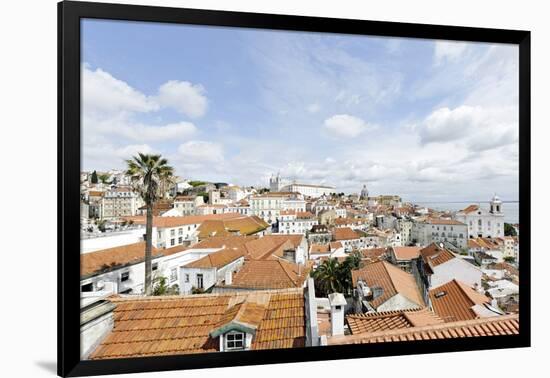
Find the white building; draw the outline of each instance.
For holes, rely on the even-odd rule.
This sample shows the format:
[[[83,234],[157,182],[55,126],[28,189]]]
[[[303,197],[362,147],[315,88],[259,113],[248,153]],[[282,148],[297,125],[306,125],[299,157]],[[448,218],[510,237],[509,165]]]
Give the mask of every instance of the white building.
[[[318,224],[318,220],[312,213],[308,212],[303,212],[291,210],[283,210],[280,215],[278,226],[278,233],[287,234],[305,234],[312,229],[313,226]]]
[[[181,216],[192,215],[196,215],[196,208],[204,204],[204,200],[202,196],[177,196],[174,200],[173,204],[175,209],[179,211]]]
[[[322,185],[301,184],[294,182],[289,184],[288,181],[281,178],[279,174],[275,175],[270,178],[270,191],[273,192],[296,192],[308,197],[316,198],[320,197],[324,195],[329,195],[335,191],[335,188],[333,187]]]
[[[303,197],[297,193],[285,192],[272,192],[250,197],[250,210],[252,215],[258,216],[268,223],[272,224],[276,223],[280,216],[281,211],[291,209],[301,211],[305,211],[305,201],[303,201]]]
[[[486,237],[491,238],[504,237],[504,215],[502,202],[496,194],[490,202],[489,210],[484,209],[477,205],[471,205],[464,209],[456,213],[456,219],[468,225],[468,234],[472,237]]]
[[[424,248],[420,252],[420,257],[422,261],[421,265],[422,269],[420,273],[424,279],[427,289],[440,286],[454,279],[460,281],[477,290],[481,288],[482,270],[463,259],[456,256],[449,250],[434,243]]]
[[[145,249],[145,242],[136,243],[99,250],[81,255],[81,282],[80,282],[82,297],[97,296],[103,294],[141,294],[144,290],[145,265],[144,261]],[[178,267],[197,258],[194,254],[190,253],[182,246],[165,249],[153,248],[152,255],[152,280],[165,276],[167,285],[172,286],[178,283]]]
[[[133,216],[137,214],[139,208],[144,205],[144,203],[140,196],[129,187],[117,187],[105,191],[101,199],[100,212],[100,219],[114,219],[122,217]]]
[[[459,248],[463,249],[467,249],[468,232],[468,228],[466,224],[456,220],[440,218],[428,218],[423,221],[414,222],[411,233],[412,237],[412,241],[421,246],[426,246],[432,243],[442,243],[447,242],[452,244]]]

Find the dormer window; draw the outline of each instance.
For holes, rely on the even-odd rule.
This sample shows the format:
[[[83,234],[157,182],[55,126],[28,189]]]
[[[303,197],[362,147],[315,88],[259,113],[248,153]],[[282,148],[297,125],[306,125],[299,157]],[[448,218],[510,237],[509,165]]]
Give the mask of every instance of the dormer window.
[[[245,348],[246,335],[242,332],[237,332],[233,331],[225,334],[225,347],[224,349],[228,351],[239,350],[244,350]]]

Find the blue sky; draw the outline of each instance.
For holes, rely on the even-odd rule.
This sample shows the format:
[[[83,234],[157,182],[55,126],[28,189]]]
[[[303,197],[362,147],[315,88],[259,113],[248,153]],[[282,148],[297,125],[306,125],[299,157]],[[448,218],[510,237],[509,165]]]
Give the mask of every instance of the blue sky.
[[[405,199],[419,201],[488,200],[495,191],[504,199],[516,201],[518,194],[518,52],[516,46],[410,39],[129,22],[123,21],[84,20],[82,31],[83,170],[124,168],[124,159],[139,151],[161,153],[167,157],[180,177],[228,182],[243,185],[265,186],[270,175],[278,171],[285,177],[303,182],[333,185],[344,192],[358,192],[365,183],[373,194],[401,194]]]

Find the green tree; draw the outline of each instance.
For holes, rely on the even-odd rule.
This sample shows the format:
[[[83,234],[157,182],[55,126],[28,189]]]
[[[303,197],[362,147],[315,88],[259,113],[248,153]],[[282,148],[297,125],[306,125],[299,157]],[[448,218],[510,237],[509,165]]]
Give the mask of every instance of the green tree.
[[[145,260],[145,295],[151,295],[152,291],[152,283],[151,276],[152,272],[151,265],[152,241],[153,213],[153,205],[159,199],[162,194],[160,192],[165,183],[173,179],[173,168],[168,165],[168,161],[160,155],[139,154],[126,161],[128,167],[126,174],[130,177],[134,190],[139,193],[146,205],[146,237]]]
[[[343,291],[343,286],[341,280],[342,275],[339,269],[339,264],[337,258],[330,258],[326,260],[313,271],[311,272],[311,276],[314,278],[315,288],[322,296],[326,296],[329,294]]]
[[[98,175],[98,177],[99,181],[101,181],[101,183],[105,184],[109,184],[109,181],[108,181],[110,177],[108,174],[102,174]]]
[[[96,171],[94,170],[91,176],[91,183],[93,184],[97,184],[98,182],[98,176]]]
[[[340,263],[338,269],[339,279],[341,283],[344,296],[345,295],[350,295],[353,288],[352,276],[351,271],[359,269],[363,266],[362,259],[362,254],[358,251],[354,251],[347,256],[344,262]]]
[[[516,229],[511,225],[513,224],[505,223],[504,224],[504,235],[507,236],[517,236],[517,234]]]
[[[179,287],[177,284],[172,286],[168,286],[166,277],[162,276],[155,280],[156,283],[153,290],[153,295],[155,296],[170,295],[178,295],[179,293]]]

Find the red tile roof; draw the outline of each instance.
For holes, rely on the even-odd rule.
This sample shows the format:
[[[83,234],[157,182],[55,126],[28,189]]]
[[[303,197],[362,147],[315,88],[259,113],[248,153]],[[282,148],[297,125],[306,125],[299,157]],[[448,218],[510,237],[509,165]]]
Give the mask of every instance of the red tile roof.
[[[303,289],[291,289],[243,294],[234,293],[197,295],[189,296],[110,298],[116,306],[114,313],[114,328],[91,354],[89,359],[104,359],[214,352],[219,350],[219,338],[210,336],[220,328],[233,322],[247,322],[254,330],[251,349],[267,349],[301,347],[305,347],[305,314]]]
[[[489,304],[491,300],[483,294],[479,293],[472,288],[465,284],[456,280],[452,280],[445,284],[430,290],[429,295],[434,312],[446,322],[450,322],[464,320],[475,319],[477,316],[471,307],[478,305]]]
[[[336,336],[328,338],[328,345],[356,344],[405,341],[413,341],[460,338],[467,337],[478,337],[506,335],[515,335],[519,334],[519,314],[514,314],[495,317],[491,317],[471,320],[448,323],[429,325],[419,327],[403,328],[346,336]]]
[[[358,239],[362,236],[361,235],[352,229],[347,227],[343,227],[341,228],[335,228],[333,231],[333,241]]]
[[[411,260],[419,257],[420,253],[421,247],[392,247],[393,252],[397,260]]]
[[[80,255],[81,277],[84,277],[109,271],[124,266],[136,264],[144,261],[145,255],[145,241],[136,243],[85,253]],[[166,249],[158,249],[153,246],[152,253],[153,258],[170,255],[176,253],[184,251],[188,248],[184,246],[178,246]]]
[[[444,323],[439,317],[432,312],[426,309],[420,310],[396,311],[379,312],[363,314],[346,315],[346,320],[352,334],[360,334],[394,329],[414,327]]]
[[[233,276],[231,285],[225,285],[222,287],[257,289],[273,289],[296,288],[303,287],[305,281],[309,275],[309,271],[311,270],[311,266],[302,266],[280,259],[274,260],[248,260],[240,270]]]
[[[359,280],[364,281],[370,288],[379,287],[383,289],[382,295],[373,299],[370,303],[375,309],[397,294],[400,294],[420,307],[424,307],[424,302],[422,296],[414,278],[412,275],[385,261],[379,261],[368,264],[361,269],[352,271],[352,278],[353,286],[356,287]]]
[[[437,266],[447,262],[457,257],[453,253],[445,248],[433,243],[428,246],[420,250],[420,254],[424,262],[432,269]]]

